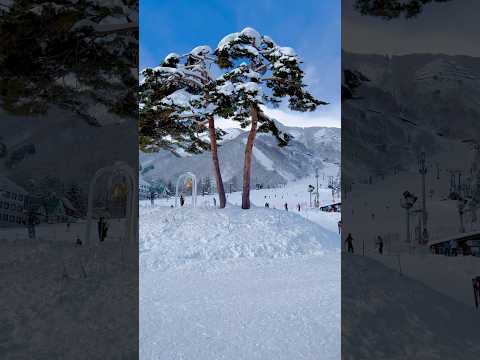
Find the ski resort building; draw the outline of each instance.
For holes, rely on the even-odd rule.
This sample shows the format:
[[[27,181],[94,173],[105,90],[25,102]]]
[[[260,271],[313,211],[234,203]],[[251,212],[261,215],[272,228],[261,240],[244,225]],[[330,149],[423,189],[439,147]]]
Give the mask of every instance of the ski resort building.
[[[480,232],[475,231],[468,233],[463,233],[456,236],[448,237],[450,238],[441,239],[431,242],[429,246],[430,250],[433,254],[450,256],[469,255],[476,256],[480,256]]]
[[[25,221],[25,207],[28,200],[27,191],[6,177],[4,176],[0,176],[0,227],[6,227],[21,226]]]
[[[326,212],[341,212],[341,204],[339,201],[338,203],[328,204],[330,205],[325,205],[320,207],[320,210]]]

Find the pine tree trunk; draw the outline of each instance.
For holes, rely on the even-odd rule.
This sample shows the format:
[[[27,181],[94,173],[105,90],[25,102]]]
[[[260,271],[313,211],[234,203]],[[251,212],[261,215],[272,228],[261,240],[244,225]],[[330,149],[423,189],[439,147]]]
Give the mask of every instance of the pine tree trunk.
[[[251,114],[251,128],[249,133],[245,150],[245,155],[243,177],[242,202],[242,209],[250,209],[250,197],[249,199],[250,189],[251,165],[253,152],[253,148],[256,136],[257,129],[258,115],[258,109],[252,105],[250,110]]]
[[[208,121],[208,125],[209,133],[211,148],[212,159],[214,167],[214,173],[216,182],[217,190],[219,197],[219,208],[225,208],[226,204],[226,200],[223,182],[220,170],[220,166],[218,156],[217,147],[216,132],[214,124],[214,118],[209,116]]]

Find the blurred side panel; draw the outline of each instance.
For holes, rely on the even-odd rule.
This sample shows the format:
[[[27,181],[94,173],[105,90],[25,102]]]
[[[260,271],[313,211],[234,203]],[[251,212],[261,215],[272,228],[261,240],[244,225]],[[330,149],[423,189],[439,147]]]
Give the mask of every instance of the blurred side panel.
[[[476,1],[342,0],[342,210],[344,252],[342,259],[342,359],[480,359],[480,226],[477,216],[480,197],[480,49],[478,45],[478,15],[480,4]]]
[[[0,5],[0,322],[0,359],[135,359],[138,355],[138,158],[136,87],[138,83],[138,2],[125,0],[103,1],[2,1]]]

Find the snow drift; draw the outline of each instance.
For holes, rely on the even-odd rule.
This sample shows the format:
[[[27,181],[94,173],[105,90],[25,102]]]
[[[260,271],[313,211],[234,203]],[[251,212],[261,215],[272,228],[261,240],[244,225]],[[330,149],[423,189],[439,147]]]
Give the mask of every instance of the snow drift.
[[[163,269],[195,261],[205,260],[210,261],[237,258],[279,258],[297,255],[319,255],[336,250],[339,246],[338,235],[322,227],[291,212],[260,208],[253,208],[247,211],[234,207],[228,207],[222,210],[203,208],[160,208],[143,208],[140,220],[140,256],[141,266],[153,269]]]

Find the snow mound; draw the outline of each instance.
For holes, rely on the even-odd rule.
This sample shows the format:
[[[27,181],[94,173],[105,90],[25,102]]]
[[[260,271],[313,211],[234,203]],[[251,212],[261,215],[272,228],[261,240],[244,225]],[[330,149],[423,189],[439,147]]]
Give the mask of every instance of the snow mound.
[[[164,269],[202,260],[211,261],[238,258],[279,258],[300,255],[321,255],[328,251],[335,251],[339,246],[336,234],[292,212],[261,208],[253,208],[247,211],[232,206],[225,209],[199,208],[174,208],[161,207],[157,208],[142,208],[140,219],[140,266],[152,269]]]

